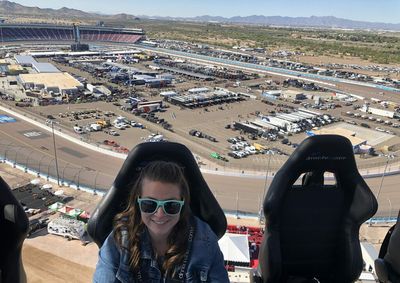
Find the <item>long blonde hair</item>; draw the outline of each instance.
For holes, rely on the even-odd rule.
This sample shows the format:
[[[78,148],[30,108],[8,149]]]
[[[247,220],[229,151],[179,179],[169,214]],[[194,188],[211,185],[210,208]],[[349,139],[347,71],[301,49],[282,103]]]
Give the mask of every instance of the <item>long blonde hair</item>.
[[[142,170],[132,189],[127,208],[122,212],[116,215],[114,220],[115,234],[115,240],[119,247],[124,248],[122,245],[122,231],[127,229],[129,245],[127,248],[130,253],[130,258],[129,265],[134,272],[140,271],[140,243],[141,237],[146,225],[142,222],[140,209],[137,200],[142,191],[143,180],[156,181],[178,185],[182,199],[185,201],[184,207],[182,209],[178,223],[175,225],[167,239],[168,247],[161,270],[169,276],[174,276],[174,268],[182,264],[188,245],[188,238],[190,226],[190,196],[188,184],[184,175],[183,168],[172,162],[160,161],[153,161],[145,166]]]

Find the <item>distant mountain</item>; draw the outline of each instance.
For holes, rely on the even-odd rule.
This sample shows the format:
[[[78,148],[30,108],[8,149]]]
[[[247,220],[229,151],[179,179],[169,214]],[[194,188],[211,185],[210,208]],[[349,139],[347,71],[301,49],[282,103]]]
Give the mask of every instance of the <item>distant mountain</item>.
[[[249,24],[264,25],[286,27],[304,27],[327,28],[352,29],[377,30],[387,30],[400,31],[400,23],[398,24],[371,22],[357,21],[333,17],[334,16],[327,16],[319,17],[315,16],[307,17],[293,17],[271,16],[255,15],[243,17],[237,16],[228,18],[217,16],[204,15],[191,18],[173,17],[150,17],[155,19],[197,21],[202,22],[236,23],[241,24]],[[150,18],[146,16],[140,16],[143,18]]]
[[[271,16],[253,15],[251,16],[242,17],[238,16],[229,18],[225,18],[208,16],[202,16],[193,18],[193,20],[200,21],[210,21],[225,22],[249,24],[256,24],[278,26],[303,27],[332,28],[355,29],[389,30],[400,30],[400,23],[396,24],[387,23],[371,22],[357,21],[333,17],[334,16],[327,16],[319,17],[315,16],[307,17],[293,17]]]
[[[60,9],[43,9],[36,7],[28,7],[9,1],[0,1],[0,14],[9,15],[17,14],[20,15],[27,15],[49,17],[79,18],[84,19],[103,19],[132,21],[141,18],[166,20],[185,21],[213,22],[226,23],[251,24],[289,27],[304,27],[327,28],[352,29],[381,30],[387,30],[400,31],[400,23],[396,24],[375,22],[356,21],[328,16],[319,17],[315,16],[307,17],[293,17],[271,16],[255,15],[242,17],[238,16],[227,18],[219,16],[211,16],[207,15],[189,18],[181,17],[137,16],[126,14],[108,15],[85,12],[76,9],[72,9],[64,7]]]
[[[64,7],[59,9],[43,9],[36,7],[27,7],[14,2],[6,1],[0,1],[0,14],[9,15],[27,15],[49,17],[49,16],[54,17],[63,17],[90,18],[96,17],[99,15],[91,13],[88,13],[78,10]]]

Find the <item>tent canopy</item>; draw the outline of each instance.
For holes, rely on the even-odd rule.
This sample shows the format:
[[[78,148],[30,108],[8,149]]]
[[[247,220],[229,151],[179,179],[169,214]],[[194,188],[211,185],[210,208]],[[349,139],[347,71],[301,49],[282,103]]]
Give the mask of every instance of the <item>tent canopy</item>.
[[[248,238],[248,234],[236,234],[226,233],[218,242],[220,248],[224,256],[224,260],[227,261],[250,263],[249,245]]]
[[[30,184],[37,185],[39,185],[41,182],[41,180],[37,178],[38,179],[34,179],[30,181]]]

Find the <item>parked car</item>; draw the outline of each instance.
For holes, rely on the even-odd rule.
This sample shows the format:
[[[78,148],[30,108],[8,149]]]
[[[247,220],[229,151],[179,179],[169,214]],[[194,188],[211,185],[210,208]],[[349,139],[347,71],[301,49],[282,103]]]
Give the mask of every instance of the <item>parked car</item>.
[[[113,136],[119,136],[119,133],[114,130],[110,130],[108,133]]]

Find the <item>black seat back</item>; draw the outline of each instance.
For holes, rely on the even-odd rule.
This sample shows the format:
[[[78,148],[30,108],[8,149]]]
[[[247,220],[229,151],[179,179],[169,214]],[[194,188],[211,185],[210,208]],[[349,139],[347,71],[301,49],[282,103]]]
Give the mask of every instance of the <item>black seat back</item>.
[[[22,207],[12,193],[10,188],[4,180],[0,176],[0,232],[0,273],[1,283],[14,283],[25,282],[26,280],[21,259],[21,251],[23,243],[27,235],[29,224],[28,218]]]
[[[359,228],[361,224],[372,216],[377,211],[377,204],[376,199],[359,173],[355,162],[352,145],[348,139],[337,135],[321,135],[311,137],[303,141],[275,176],[271,184],[263,204],[264,213],[266,221],[264,238],[260,247],[259,260],[259,265],[263,282],[287,282],[292,278],[316,278],[321,282],[334,282],[343,283],[355,281],[361,273],[363,264],[359,239]],[[324,184],[324,172],[332,172],[336,180],[336,184],[330,185]],[[301,174],[305,174],[302,185],[293,185]]]
[[[375,267],[376,273],[380,282],[400,283],[400,210],[399,213],[397,222],[388,232],[382,244],[378,259],[375,260]]]
[[[218,237],[222,237],[226,230],[227,224],[225,215],[204,179],[192,154],[187,147],[181,144],[169,142],[156,142],[152,143],[143,143],[136,146],[129,154],[118,174],[111,188],[97,206],[88,223],[88,233],[100,247],[112,229],[113,218],[127,206],[126,202],[131,191],[132,185],[139,176],[139,169],[149,162],[157,160],[172,161],[177,163],[184,167],[184,173],[189,185],[191,200],[190,206],[193,214],[209,224],[211,228]]]

